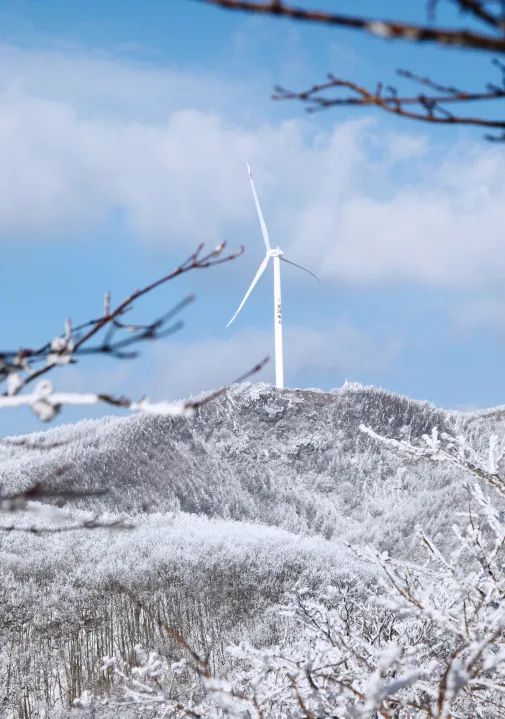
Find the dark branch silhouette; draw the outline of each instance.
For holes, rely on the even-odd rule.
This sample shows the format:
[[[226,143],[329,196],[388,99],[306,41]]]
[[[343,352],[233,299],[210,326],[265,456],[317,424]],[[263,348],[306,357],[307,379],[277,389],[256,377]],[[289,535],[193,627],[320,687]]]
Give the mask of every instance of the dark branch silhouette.
[[[462,11],[470,15],[495,29],[505,28],[504,6],[503,2],[497,1],[491,2],[484,0],[451,0],[452,4],[456,6]],[[487,9],[490,4],[498,8],[499,12],[492,12]],[[433,9],[438,4],[438,0],[433,1]]]
[[[380,82],[374,90],[370,90],[353,82],[330,75],[325,83],[315,85],[305,91],[291,91],[279,86],[275,88],[274,100],[298,100],[304,104],[309,113],[334,107],[351,106],[372,106],[402,117],[432,123],[446,125],[465,125],[482,127],[492,130],[501,130],[505,134],[505,118],[497,120],[476,116],[456,114],[446,107],[466,103],[505,99],[505,81],[501,86],[489,85],[485,91],[469,92],[442,85],[426,77],[420,77],[407,70],[398,70],[398,75],[406,79],[412,80],[428,88],[431,92],[412,95],[400,95],[395,87],[389,85],[385,87]],[[351,92],[343,96],[334,96],[329,92],[346,90]],[[498,136],[488,139],[502,139]]]
[[[482,113],[482,104],[505,99],[505,65],[496,57],[493,61],[501,73],[501,82],[488,82],[484,89],[472,91],[457,89],[405,70],[398,72],[402,77],[417,82],[429,91],[413,95],[399,93],[395,87],[379,81],[375,89],[367,88],[355,81],[329,74],[326,82],[315,84],[307,90],[293,91],[276,86],[274,99],[293,99],[303,102],[309,112],[336,107],[354,107],[373,106],[400,117],[442,125],[460,125],[482,127],[489,131],[484,136],[490,141],[505,141],[505,118],[503,111],[496,117],[496,102],[492,107],[495,112],[493,117]],[[490,53],[498,57],[505,55],[505,3],[498,0],[447,0],[472,22],[470,27],[439,27],[436,23],[436,13],[441,0],[427,1],[428,21],[424,23],[413,23],[395,19],[373,18],[294,6],[281,0],[262,2],[251,0],[198,0],[202,3],[230,10],[290,19],[302,22],[351,29],[381,38],[462,50]],[[478,113],[455,113],[452,108],[478,102]],[[331,93],[335,91],[347,91],[344,95]]]
[[[85,519],[80,521],[59,526],[48,527],[32,525],[24,527],[16,524],[0,525],[0,532],[13,532],[37,535],[56,534],[66,533],[81,530],[105,529],[112,530],[110,529],[122,530],[133,529],[134,525],[120,518],[109,520],[102,520],[98,515],[89,519]]]
[[[31,502],[54,502],[56,507],[61,507],[70,500],[93,497],[102,497],[108,493],[108,488],[76,489],[71,487],[55,488],[48,487],[40,482],[36,482],[20,491],[9,493],[0,493],[0,514],[7,514],[22,513],[26,516],[32,506]],[[13,522],[6,524],[0,523],[0,532],[17,532],[35,534],[56,534],[85,529],[132,529],[133,525],[122,517],[110,519],[102,519],[99,514],[88,518],[80,518],[76,520],[69,517],[70,521],[53,526],[48,526],[37,524],[21,525]],[[38,505],[43,513],[45,509],[44,504]],[[51,506],[47,505],[47,511],[51,513]]]
[[[487,52],[498,53],[505,53],[505,38],[503,18],[500,13],[493,14],[485,10],[483,3],[469,0],[460,0],[457,4],[461,9],[471,13],[478,19],[485,20],[487,25],[491,25],[497,32],[490,34],[486,34],[467,29],[439,28],[431,24],[417,24],[380,18],[367,18],[360,16],[333,13],[321,10],[312,10],[294,6],[277,0],[266,2],[258,2],[247,0],[197,0],[206,4],[233,10],[245,11],[251,13],[283,17],[303,22],[321,24],[352,29],[380,37],[391,39],[400,39],[420,43],[431,43],[447,47],[479,50]]]
[[[98,400],[107,404],[128,409],[134,409],[143,410],[149,413],[175,415],[190,415],[201,407],[226,393],[232,384],[244,382],[248,379],[262,370],[264,366],[268,363],[270,357],[266,357],[245,373],[238,377],[228,384],[216,390],[204,395],[199,399],[180,402],[173,402],[167,403],[168,407],[173,407],[174,412],[164,412],[162,406],[166,403],[147,403],[143,408],[142,401],[135,402],[126,397],[121,397],[117,398],[110,395],[102,394],[97,395]]]
[[[92,497],[103,496],[109,492],[106,488],[99,488],[82,490],[69,487],[56,489],[47,487],[41,482],[37,482],[22,490],[17,492],[7,493],[0,493],[0,510],[8,512],[13,512],[25,509],[29,501],[38,501],[50,499],[57,500],[61,503],[68,500]]]

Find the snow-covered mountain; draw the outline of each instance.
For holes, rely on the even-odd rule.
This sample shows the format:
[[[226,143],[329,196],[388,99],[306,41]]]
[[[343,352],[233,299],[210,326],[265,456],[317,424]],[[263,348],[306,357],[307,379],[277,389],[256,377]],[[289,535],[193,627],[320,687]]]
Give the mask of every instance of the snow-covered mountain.
[[[161,640],[154,626],[136,609],[135,595],[143,598],[197,646],[214,652],[215,661],[224,661],[223,646],[244,636],[268,643],[282,630],[282,620],[271,610],[296,583],[321,587],[343,582],[355,592],[366,592],[375,575],[347,546],[371,544],[392,554],[412,558],[418,553],[418,525],[442,545],[450,541],[452,525],[467,508],[466,476],[447,464],[403,458],[359,430],[360,423],[387,437],[418,439],[435,428],[455,434],[462,433],[484,454],[491,433],[504,434],[505,408],[475,413],[450,412],[377,389],[348,384],[336,391],[286,390],[280,392],[265,385],[238,385],[188,418],[161,418],[142,416],[87,421],[20,438],[7,438],[0,443],[0,480],[5,490],[19,490],[40,481],[51,487],[108,488],[107,496],[76,502],[76,514],[100,511],[134,514],[136,529],[82,531],[50,535],[12,532],[0,533],[0,554],[3,645],[0,652],[0,694],[11,697],[29,685],[29,712],[13,703],[6,717],[42,718],[48,706],[60,707],[100,680],[95,659],[101,653],[126,655],[135,643],[155,647]],[[26,527],[37,520],[36,513],[22,519],[18,514],[0,518],[11,525],[13,518]]]
[[[445,525],[446,509],[463,499],[463,477],[449,467],[402,459],[358,430],[361,422],[386,437],[418,439],[436,426],[442,431],[463,432],[484,448],[489,434],[505,428],[505,410],[469,414],[441,411],[429,403],[410,400],[378,389],[348,384],[335,391],[287,390],[280,392],[265,385],[236,386],[223,396],[202,407],[194,418],[160,418],[145,416],[87,421],[27,437],[21,444],[0,444],[0,481],[6,489],[16,490],[40,480],[52,487],[108,488],[109,494],[99,502],[86,499],[86,505],[99,506],[113,512],[174,511],[266,524],[297,532],[377,544],[402,551],[409,550],[413,527],[420,523],[435,536]]]

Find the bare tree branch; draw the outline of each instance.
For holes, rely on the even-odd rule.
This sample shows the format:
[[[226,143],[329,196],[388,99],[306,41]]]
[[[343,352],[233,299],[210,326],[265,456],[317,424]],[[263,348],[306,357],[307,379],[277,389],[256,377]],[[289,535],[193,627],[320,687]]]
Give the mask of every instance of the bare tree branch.
[[[225,254],[226,243],[222,243],[210,252],[204,253],[204,245],[200,244],[196,250],[182,263],[168,274],[140,289],[134,291],[114,308],[110,308],[110,295],[106,295],[103,315],[96,319],[85,322],[74,329],[68,319],[65,325],[65,333],[46,343],[37,349],[25,348],[0,352],[0,381],[15,377],[15,381],[8,385],[6,395],[17,395],[21,389],[58,366],[74,363],[79,355],[92,354],[105,354],[121,359],[128,359],[136,357],[137,353],[124,353],[125,348],[143,342],[162,338],[178,330],[183,325],[179,322],[167,327],[167,323],[193,300],[193,296],[187,297],[161,317],[150,323],[142,325],[124,324],[118,319],[132,309],[134,302],[181,275],[194,270],[205,269],[232,261],[243,253],[243,246],[236,252]],[[104,329],[109,328],[100,345],[88,346],[88,342]],[[115,332],[120,330],[128,332],[131,336],[115,341],[113,339]],[[43,367],[33,370],[31,365],[40,362],[46,362]],[[27,372],[23,378],[18,375],[21,371]]]
[[[505,3],[500,0],[448,0],[475,23],[484,24],[489,31],[485,33],[463,27],[438,27],[435,21],[435,12],[441,0],[427,0],[428,22],[418,24],[395,19],[369,18],[362,15],[351,15],[294,6],[281,0],[259,2],[255,0],[198,0],[202,3],[234,11],[240,11],[267,16],[288,18],[308,23],[351,29],[386,39],[398,39],[420,44],[431,44],[435,46],[470,51],[477,50],[503,56],[505,52]],[[485,138],[491,141],[505,141],[505,120],[503,116],[493,118],[479,112],[475,115],[456,114],[446,106],[486,102],[505,98],[505,70],[502,62],[495,58],[494,63],[502,70],[501,84],[489,83],[482,91],[466,91],[447,86],[407,71],[400,71],[402,77],[415,81],[428,88],[430,93],[420,93],[415,96],[399,94],[396,88],[379,83],[374,91],[357,82],[329,75],[329,82],[315,84],[307,90],[295,92],[276,86],[274,99],[295,99],[305,103],[309,112],[334,107],[350,106],[355,107],[376,106],[391,114],[414,120],[442,125],[461,125],[485,128],[494,132],[486,134]],[[348,95],[336,97],[327,93],[334,89],[351,91]]]
[[[455,5],[461,10],[471,15],[489,26],[493,28],[499,29],[504,27],[503,22],[504,20],[503,15],[500,11],[498,14],[490,12],[486,7],[486,3],[481,0],[452,0]]]
[[[231,385],[227,385],[209,394],[198,400],[191,400],[186,403],[188,407],[192,408],[194,410],[226,393]],[[261,371],[265,365],[269,362],[270,358],[267,356],[245,373],[235,379],[231,384],[238,384],[244,382],[254,375]]]
[[[10,512],[14,512],[24,509],[29,501],[39,501],[47,499],[55,499],[63,501],[74,499],[102,496],[107,494],[108,490],[104,488],[99,488],[82,490],[70,488],[63,488],[55,489],[47,487],[41,482],[37,482],[23,490],[11,493],[0,493],[0,510]]]
[[[472,10],[473,14],[483,19],[500,33],[495,34],[485,34],[464,29],[440,28],[431,25],[410,23],[384,19],[376,19],[333,13],[320,10],[311,10],[286,4],[278,0],[267,2],[256,2],[252,0],[197,0],[202,3],[232,10],[245,11],[251,13],[289,18],[300,21],[341,27],[358,30],[373,35],[390,39],[400,39],[420,43],[432,43],[446,47],[471,49],[495,53],[505,53],[505,36],[501,19],[486,12],[481,3],[470,0],[459,2],[461,9]]]
[[[338,106],[375,106],[387,112],[403,117],[437,124],[450,125],[457,124],[482,127],[492,129],[505,130],[505,119],[497,120],[471,116],[455,115],[444,106],[472,102],[480,102],[505,98],[505,87],[493,86],[485,91],[477,92],[467,92],[443,86],[425,77],[419,77],[406,70],[399,70],[400,76],[413,80],[435,90],[433,94],[399,95],[395,87],[388,86],[385,91],[381,83],[372,91],[351,81],[344,80],[329,74],[327,82],[313,86],[307,90],[297,92],[276,86],[273,100],[297,100],[305,104],[309,113]],[[352,94],[342,97],[327,96],[328,90],[350,90]]]
[[[16,524],[4,525],[0,525],[0,532],[4,532],[8,533],[13,532],[37,535],[58,534],[71,532],[81,530],[106,529],[126,530],[134,528],[134,525],[126,521],[122,518],[118,518],[110,520],[102,520],[98,515],[92,518],[73,523],[50,527],[30,525],[25,527]]]
[[[171,416],[191,414],[204,400],[198,402],[151,402],[145,398],[137,401],[124,397],[115,397],[107,393],[83,393],[55,392],[52,383],[46,380],[40,381],[31,393],[23,394],[21,390],[56,367],[77,362],[80,356],[95,354],[103,354],[119,359],[130,359],[138,356],[138,351],[130,351],[130,347],[146,341],[157,340],[171,335],[182,327],[182,321],[170,322],[195,298],[191,295],[185,298],[158,319],[148,323],[124,323],[121,318],[133,308],[133,303],[159,287],[192,270],[205,269],[232,261],[243,253],[243,246],[237,251],[225,254],[226,243],[222,243],[211,251],[205,253],[203,243],[182,263],[168,274],[140,289],[136,290],[112,309],[110,294],[105,295],[103,315],[83,323],[74,328],[70,320],[65,320],[65,332],[37,349],[24,348],[0,352],[0,383],[6,381],[6,389],[0,397],[0,409],[24,406],[29,406],[42,421],[49,421],[56,416],[63,405],[89,405],[101,402],[135,411]],[[106,330],[99,344],[90,344],[102,330]],[[31,365],[45,363],[37,369]],[[119,339],[115,338],[116,333],[121,333]],[[254,368],[251,373],[259,370]]]
[[[55,488],[48,487],[40,482],[36,482],[20,491],[8,493],[0,493],[0,513],[17,514],[21,513],[26,517],[35,511],[36,515],[50,521],[54,519],[50,514],[55,511],[53,505],[44,503],[48,500],[56,500],[56,507],[60,508],[69,500],[93,497],[102,497],[108,493],[108,488],[94,488],[82,490],[69,487]],[[89,518],[81,518],[76,521],[70,516],[64,516],[64,523],[55,525],[33,524],[25,525],[17,523],[0,524],[0,532],[16,532],[34,534],[56,534],[85,529],[132,529],[133,525],[123,518],[101,519],[99,514]]]
[[[147,397],[136,401],[124,396],[118,397],[102,393],[85,393],[55,392],[52,383],[47,380],[42,380],[31,393],[8,396],[0,396],[0,409],[14,408],[24,406],[30,407],[41,421],[50,421],[61,411],[62,406],[86,406],[103,403],[131,411],[169,417],[190,416],[200,407],[225,393],[229,388],[229,384],[196,400],[166,401],[166,400],[151,402]],[[232,384],[244,381],[261,370],[270,359],[266,357],[244,374],[232,382]]]

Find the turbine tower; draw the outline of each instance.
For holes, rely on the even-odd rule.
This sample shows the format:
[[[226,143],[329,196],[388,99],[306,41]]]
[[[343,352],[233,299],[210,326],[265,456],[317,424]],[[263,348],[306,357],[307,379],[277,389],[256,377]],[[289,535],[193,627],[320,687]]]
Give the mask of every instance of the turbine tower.
[[[250,166],[246,162],[250,182],[266,249],[266,253],[251,284],[236,311],[228,323],[227,327],[235,320],[252,292],[271,259],[273,260],[274,296],[274,327],[275,349],[275,380],[277,389],[284,389],[283,340],[282,333],[282,312],[281,289],[280,260],[305,271],[317,280],[318,278],[309,270],[287,259],[280,248],[271,248],[268,232],[255,187]]]

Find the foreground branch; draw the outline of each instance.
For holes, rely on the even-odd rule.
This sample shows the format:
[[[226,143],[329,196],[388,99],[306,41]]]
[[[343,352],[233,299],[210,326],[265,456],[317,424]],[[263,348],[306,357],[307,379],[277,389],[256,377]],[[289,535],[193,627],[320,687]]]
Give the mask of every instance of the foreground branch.
[[[14,512],[26,509],[28,502],[48,500],[46,499],[58,500],[61,507],[61,502],[71,499],[76,499],[105,496],[109,490],[102,488],[88,489],[84,490],[69,488],[54,489],[46,486],[40,482],[35,483],[21,491],[6,493],[0,493],[0,511]]]
[[[400,95],[395,87],[389,85],[385,87],[380,82],[373,91],[354,82],[338,78],[329,73],[327,82],[314,85],[305,91],[291,91],[277,85],[273,100],[297,100],[304,104],[309,113],[335,107],[354,107],[373,106],[395,115],[410,119],[442,125],[457,125],[475,126],[495,130],[503,130],[505,136],[505,119],[493,119],[477,116],[455,114],[446,107],[451,106],[479,102],[486,102],[505,98],[505,71],[500,85],[489,84],[486,90],[473,92],[465,91],[452,87],[443,86],[427,77],[420,77],[406,70],[399,70],[398,74],[402,77],[416,82],[430,89],[430,93],[421,93],[413,95]],[[328,94],[332,91],[347,90],[351,93],[342,97]],[[503,65],[497,61],[495,63],[503,70]],[[504,139],[501,137],[488,137],[488,139]]]
[[[69,500],[95,497],[102,497],[108,493],[108,488],[94,488],[82,490],[69,487],[57,488],[46,487],[42,482],[36,482],[20,491],[8,493],[0,493],[0,514],[21,514],[24,518],[35,515],[39,524],[0,523],[0,532],[13,532],[33,534],[57,534],[86,529],[132,529],[134,525],[120,517],[110,519],[101,517],[97,514],[89,518],[80,518],[76,519],[71,515],[58,513],[60,508]],[[49,526],[40,524],[40,520],[50,522]],[[47,500],[52,500],[56,504],[46,504]]]
[[[104,403],[135,411],[168,416],[190,415],[198,405],[193,402],[151,402],[145,398],[138,401],[123,397],[118,398],[106,393],[73,393],[55,392],[52,383],[46,380],[40,382],[31,394],[20,394],[25,387],[57,367],[76,363],[82,355],[103,354],[119,359],[131,359],[138,356],[137,351],[130,351],[130,346],[167,337],[182,327],[181,321],[171,322],[174,317],[193,300],[193,296],[188,296],[159,318],[146,324],[126,323],[122,320],[123,316],[133,308],[134,302],[178,277],[191,271],[210,268],[234,260],[244,252],[242,247],[237,251],[225,255],[225,243],[221,243],[212,251],[205,253],[203,243],[182,263],[168,274],[129,295],[115,307],[111,308],[111,298],[109,292],[105,296],[103,315],[74,327],[69,319],[65,323],[65,332],[36,349],[24,348],[0,352],[0,383],[5,382],[6,390],[0,397],[0,409],[24,406],[29,406],[42,421],[49,421],[57,415],[63,405],[88,405]],[[98,344],[92,343],[102,331],[106,330]],[[121,336],[116,339],[117,332]],[[34,368],[38,364],[43,366]]]
[[[17,524],[0,525],[0,532],[10,533],[14,532],[19,533],[36,535],[59,534],[83,530],[105,529],[110,530],[127,530],[135,528],[133,524],[126,521],[122,518],[107,520],[100,519],[99,514],[89,519],[84,519],[80,521],[58,526],[38,526],[34,525],[26,526],[21,526]]]
[[[32,393],[10,396],[0,396],[0,409],[13,408],[24,406],[29,406],[39,419],[43,421],[50,421],[60,412],[63,406],[88,406],[102,403],[135,412],[168,417],[189,417],[200,407],[225,393],[230,388],[229,384],[196,400],[166,401],[151,402],[148,398],[143,398],[137,401],[124,397],[116,397],[107,394],[87,393],[55,392],[52,383],[47,380],[42,380]],[[242,382],[261,371],[270,358],[266,357],[244,374],[234,380],[231,384]]]
[[[505,53],[505,36],[500,16],[486,13],[489,18],[493,17],[493,28],[499,31],[498,35],[481,33],[463,29],[439,28],[433,25],[419,24],[383,19],[376,19],[333,13],[320,10],[312,10],[296,7],[277,0],[266,2],[256,2],[248,0],[199,0],[199,2],[227,9],[265,15],[289,18],[294,20],[358,30],[367,34],[390,39],[400,39],[418,43],[431,43],[445,47],[469,49],[495,53]],[[475,11],[481,3],[469,2],[460,2],[460,6],[466,5],[469,10],[471,5]]]
[[[69,319],[65,323],[65,332],[35,349],[26,347],[15,350],[0,351],[0,382],[7,379],[7,390],[4,394],[12,396],[18,394],[21,389],[57,367],[77,362],[80,355],[102,354],[121,359],[130,359],[138,356],[137,352],[123,352],[127,348],[135,344],[162,338],[177,331],[182,325],[181,321],[167,326],[174,316],[194,300],[193,296],[187,297],[161,317],[147,324],[125,324],[119,320],[134,307],[134,302],[173,280],[179,276],[195,270],[211,268],[234,260],[243,253],[243,246],[237,251],[225,254],[226,244],[222,243],[211,251],[204,254],[204,245],[200,244],[188,258],[171,272],[142,288],[134,291],[115,307],[111,309],[111,298],[109,292],[105,296],[103,315],[74,327]],[[98,345],[88,345],[104,328],[108,330]],[[116,333],[121,330],[128,333],[127,337],[115,340]],[[33,364],[46,363],[40,369],[33,369]]]
[[[328,75],[328,81],[301,91],[293,91],[275,87],[274,99],[294,99],[303,102],[309,112],[334,107],[350,106],[354,107],[373,106],[400,117],[442,125],[458,125],[482,127],[495,132],[484,136],[491,141],[505,141],[505,119],[503,115],[494,118],[481,114],[480,108],[477,114],[456,114],[449,108],[466,103],[480,103],[505,98],[505,67],[499,59],[493,59],[503,75],[500,83],[489,82],[481,91],[466,91],[440,85],[428,78],[418,76],[406,71],[399,71],[402,76],[429,88],[429,93],[400,95],[395,87],[378,83],[376,89],[369,89],[354,81]],[[505,55],[505,6],[504,2],[488,3],[483,0],[451,0],[453,4],[474,21],[484,25],[488,32],[484,33],[460,27],[439,28],[435,23],[435,10],[440,2],[432,0],[427,1],[429,24],[418,24],[396,20],[376,19],[293,6],[282,1],[258,2],[251,0],[198,0],[206,4],[237,11],[288,18],[308,23],[353,29],[363,33],[386,39],[399,39],[417,43],[430,43],[435,46],[463,50],[479,50],[501,56]],[[333,90],[346,91],[343,97],[332,93]]]

